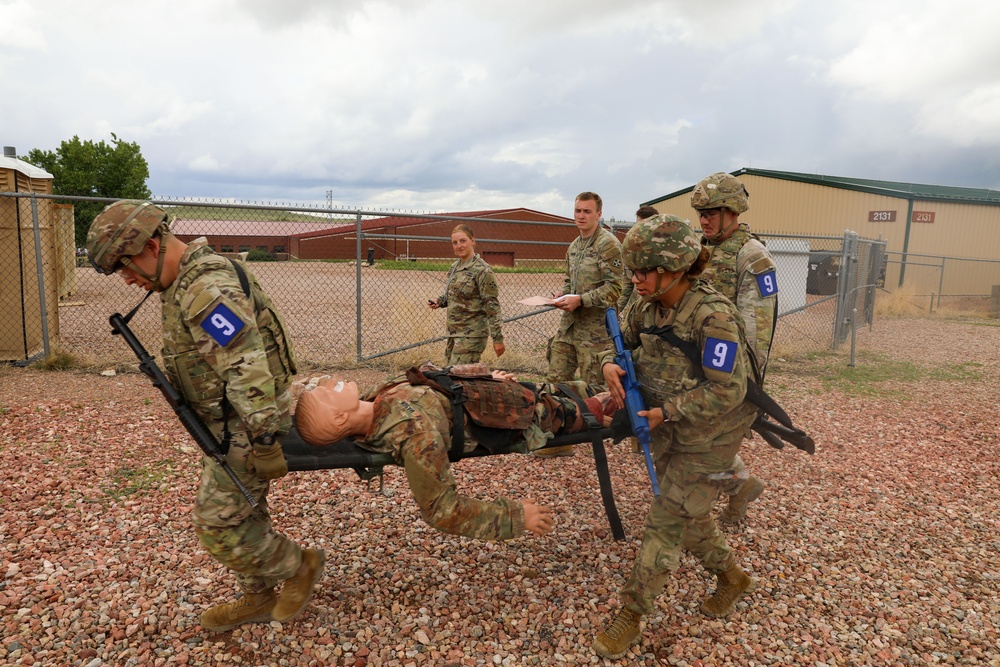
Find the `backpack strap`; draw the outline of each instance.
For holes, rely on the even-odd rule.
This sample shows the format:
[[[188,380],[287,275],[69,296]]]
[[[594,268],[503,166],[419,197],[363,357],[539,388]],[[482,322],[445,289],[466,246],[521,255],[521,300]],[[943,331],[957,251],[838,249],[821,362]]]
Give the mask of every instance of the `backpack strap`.
[[[453,421],[451,439],[451,446],[448,453],[449,461],[454,462],[463,458],[465,441],[464,437],[465,429],[464,408],[465,398],[462,385],[452,379],[446,370],[438,371],[422,371],[416,368],[411,368],[406,371],[407,380],[413,385],[427,385],[448,396],[453,412]]]
[[[223,387],[221,406],[223,422],[223,435],[220,448],[224,456],[230,448],[232,435],[229,429],[228,424],[231,406],[226,394],[226,382]],[[236,273],[243,291],[247,298],[253,303],[248,276],[242,266],[231,258],[228,259]]]

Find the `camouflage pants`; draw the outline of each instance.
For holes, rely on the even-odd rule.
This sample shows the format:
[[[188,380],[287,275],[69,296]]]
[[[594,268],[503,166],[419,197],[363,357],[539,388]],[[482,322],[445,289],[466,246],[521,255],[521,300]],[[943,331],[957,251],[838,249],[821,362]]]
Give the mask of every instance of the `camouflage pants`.
[[[661,496],[653,501],[646,518],[643,539],[630,576],[622,592],[622,603],[639,614],[649,614],[669,575],[678,568],[682,547],[695,555],[707,570],[716,574],[722,572],[731,551],[711,512],[720,490],[719,483],[707,479],[706,474],[729,470],[743,437],[732,444],[715,443],[711,451],[704,453],[675,453],[664,455],[662,450],[670,445],[660,440],[654,443],[654,457],[663,470],[659,480]]]
[[[214,559],[234,572],[239,586],[245,593],[254,593],[273,588],[278,582],[292,577],[301,563],[301,550],[299,546],[274,530],[267,506],[268,481],[259,480],[247,466],[251,450],[244,433],[234,434],[226,459],[238,477],[259,503],[256,509],[252,508],[239,490],[221,467],[208,457],[203,457],[201,482],[193,512],[193,522],[199,542]]]
[[[412,420],[407,435],[400,448],[400,454],[410,488],[424,521],[442,532],[483,540],[504,540],[517,537],[524,532],[523,508],[520,502],[501,497],[491,501],[479,500],[460,494],[448,458],[448,449],[451,445],[452,414],[438,404],[426,404]],[[532,421],[542,431],[559,435],[587,428],[586,423],[578,419],[578,406],[573,400],[556,394],[556,387],[540,383],[538,390],[540,395]],[[582,383],[571,383],[570,388],[583,398],[595,392]],[[466,430],[466,447],[471,441],[471,433]]]
[[[596,363],[596,356],[607,348],[607,342],[586,343],[582,342],[569,342],[553,338],[549,340],[547,352],[548,369],[546,381],[554,383],[563,382],[575,379],[576,373],[579,368],[579,379],[591,385],[605,385],[600,365]]]
[[[722,493],[728,496],[735,496],[748,478],[749,474],[746,470],[746,466],[741,457],[737,454],[734,459],[731,469],[734,476],[732,479],[726,481],[719,486]]]
[[[449,337],[447,340],[445,354],[445,361],[446,365],[453,365],[479,362],[482,354],[485,349],[487,341],[487,337],[468,338],[470,337]]]

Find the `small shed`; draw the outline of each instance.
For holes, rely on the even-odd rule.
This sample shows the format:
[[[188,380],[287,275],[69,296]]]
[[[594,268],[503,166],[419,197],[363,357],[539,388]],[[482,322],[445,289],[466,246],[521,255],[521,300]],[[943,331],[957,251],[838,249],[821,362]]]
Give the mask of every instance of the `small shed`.
[[[48,341],[58,335],[58,257],[54,205],[52,200],[7,196],[2,193],[23,193],[52,194],[53,176],[45,171],[19,159],[13,147],[5,147],[0,162],[0,314],[0,361],[28,361],[47,350]]]

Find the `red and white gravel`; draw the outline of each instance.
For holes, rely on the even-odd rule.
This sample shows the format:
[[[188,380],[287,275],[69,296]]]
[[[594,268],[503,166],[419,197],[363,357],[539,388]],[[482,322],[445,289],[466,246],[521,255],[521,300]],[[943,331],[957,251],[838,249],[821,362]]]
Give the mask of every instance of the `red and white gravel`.
[[[360,481],[352,470],[295,473],[275,483],[270,502],[277,527],[293,539],[328,551],[327,568],[311,606],[294,622],[248,626],[220,634],[207,633],[197,624],[201,610],[234,594],[233,579],[199,548],[188,518],[197,483],[198,452],[147,378],[0,368],[0,665],[551,665],[609,664],[716,665],[1000,665],[1000,382],[1000,329],[995,321],[883,320],[859,337],[860,349],[930,368],[962,363],[976,378],[878,382],[869,396],[822,381],[822,361],[777,362],[767,383],[789,411],[818,441],[816,456],[751,441],[742,452],[749,466],[767,485],[742,530],[729,536],[741,564],[760,580],[758,589],[725,620],[701,616],[697,604],[714,586],[688,555],[645,622],[642,643],[616,663],[592,655],[589,643],[617,611],[617,595],[636,552],[650,495],[642,460],[622,446],[608,447],[616,498],[628,536],[623,543],[610,539],[590,452],[581,446],[574,457],[546,460],[514,456],[462,461],[455,466],[461,490],[479,497],[531,497],[556,508],[558,525],[552,536],[485,544],[440,534],[421,522],[400,469],[387,470],[384,494]]]

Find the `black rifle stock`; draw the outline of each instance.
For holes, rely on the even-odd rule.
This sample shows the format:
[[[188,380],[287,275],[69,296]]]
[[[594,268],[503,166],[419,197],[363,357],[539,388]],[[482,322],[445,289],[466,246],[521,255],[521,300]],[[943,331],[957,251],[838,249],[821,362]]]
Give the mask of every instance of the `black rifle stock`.
[[[226,473],[241,492],[252,507],[256,508],[258,504],[256,500],[228,464],[214,436],[171,383],[152,357],[134,334],[121,314],[115,313],[109,319],[113,333],[121,336],[139,359],[139,369],[152,380],[153,385],[160,391],[180,421],[205,455],[214,460]]]
[[[625,395],[625,405],[633,431],[642,449],[644,455],[654,497],[660,497],[660,490],[650,449],[651,439],[651,431],[646,417],[638,415],[639,410],[646,410],[640,391],[630,351],[624,347],[623,339],[615,308],[607,308],[605,318],[606,328],[614,344],[615,350],[614,363],[626,371],[622,379],[622,384]]]

